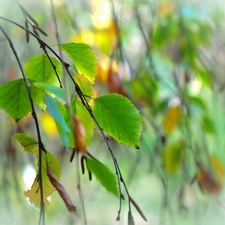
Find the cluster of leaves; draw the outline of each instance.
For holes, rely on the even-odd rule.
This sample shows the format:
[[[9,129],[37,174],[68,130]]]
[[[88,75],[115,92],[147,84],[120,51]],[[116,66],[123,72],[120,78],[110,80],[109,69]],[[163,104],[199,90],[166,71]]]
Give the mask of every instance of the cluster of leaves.
[[[76,71],[71,75],[70,66],[62,60],[59,55],[40,38],[39,33],[45,34],[39,26],[35,19],[20,5],[19,5],[26,19],[25,27],[10,21],[25,30],[28,43],[30,34],[35,37],[45,52],[28,59],[24,66],[24,70],[17,56],[16,50],[7,34],[1,26],[1,29],[9,42],[14,54],[17,59],[24,78],[6,82],[0,86],[0,107],[17,122],[24,118],[27,114],[31,113],[36,123],[38,141],[25,134],[17,134],[13,137],[24,147],[25,151],[34,153],[37,158],[37,175],[30,190],[25,192],[25,196],[28,197],[31,203],[40,208],[43,214],[43,207],[49,204],[47,199],[55,189],[57,190],[70,212],[76,213],[76,209],[64,188],[59,182],[60,176],[60,163],[56,157],[46,150],[45,146],[42,142],[35,106],[39,107],[43,111],[47,111],[54,120],[62,143],[71,154],[71,161],[73,160],[74,154],[81,155],[81,165],[83,173],[85,164],[90,175],[93,173],[103,186],[110,192],[120,198],[120,202],[124,198],[121,191],[120,182],[124,184],[128,196],[128,200],[135,206],[145,220],[147,220],[135,201],[131,197],[127,189],[115,157],[109,143],[108,135],[112,137],[118,142],[132,147],[137,148],[142,129],[142,119],[137,109],[128,98],[118,94],[110,94],[98,97],[94,97],[93,86],[95,80],[97,64],[96,56],[90,46],[82,43],[67,43],[58,45],[59,49],[68,55],[74,64]],[[100,130],[111,154],[115,165],[116,172],[114,173],[105,165],[100,162],[88,152],[87,148],[96,128]],[[71,82],[74,86],[74,90],[65,89],[67,80],[67,74],[70,78]],[[50,56],[46,49],[50,50],[55,56]],[[33,27],[33,32],[29,30],[29,26]],[[63,73],[63,67],[68,74]],[[129,215],[132,216],[131,211],[129,208]]]
[[[111,0],[111,16],[105,20],[105,24],[96,23],[94,14],[96,10],[104,2],[99,0],[97,5],[95,0],[89,2],[93,11],[92,25],[83,28],[81,23],[71,35],[67,26],[60,35],[66,35],[76,43],[67,43],[59,45],[60,49],[72,59],[75,69],[68,86],[74,85],[75,89],[71,90],[63,89],[65,77],[63,70],[67,71],[71,67],[56,55],[52,57],[45,52],[30,59],[24,65],[27,80],[22,79],[11,81],[0,86],[0,107],[18,122],[29,113],[33,114],[27,90],[27,81],[35,105],[40,107],[44,111],[49,113],[54,120],[63,144],[68,151],[72,150],[71,161],[77,152],[81,153],[81,159],[80,163],[83,174],[86,167],[91,180],[92,173],[107,190],[122,199],[123,195],[117,189],[117,185],[124,182],[116,165],[117,177],[103,164],[93,157],[87,149],[95,129],[99,129],[108,145],[108,134],[121,143],[137,148],[141,130],[141,120],[137,110],[126,97],[132,99],[139,108],[145,121],[142,141],[140,144],[146,155],[144,162],[150,160],[150,164],[161,181],[166,193],[164,197],[169,198],[168,191],[185,194],[185,188],[189,187],[211,195],[216,195],[220,193],[223,187],[224,175],[224,161],[216,147],[219,142],[221,148],[223,141],[219,140],[218,128],[216,122],[221,123],[213,111],[220,111],[211,108],[211,102],[219,100],[214,93],[218,85],[222,91],[224,84],[217,77],[217,67],[210,68],[210,60],[206,57],[212,43],[214,30],[217,25],[212,22],[210,12],[206,8],[207,3],[192,5],[193,3],[178,1],[153,1],[147,3],[140,1],[123,1],[123,7],[115,7]],[[76,211],[72,204],[58,182],[60,173],[58,167],[52,167],[51,160],[57,164],[55,159],[43,146],[43,181],[49,185],[48,195],[56,188],[69,210]],[[28,16],[24,27],[33,29],[34,34],[44,33],[32,16]],[[74,22],[69,11],[64,5],[57,9],[61,17],[68,10],[68,19]],[[14,137],[25,147],[28,136],[20,134]],[[31,143],[35,144],[29,151],[34,153],[38,158],[39,164],[39,153],[35,149],[39,142],[32,139]],[[139,207],[128,193],[129,200],[145,219],[145,217]],[[89,46],[77,42],[84,42],[97,49],[98,66],[96,69],[96,55]],[[93,89],[93,83],[98,93],[114,93],[96,97]],[[134,223],[131,211],[128,212],[128,224]],[[44,51],[48,46],[39,39],[37,39]],[[33,186],[37,190],[38,180],[37,176]],[[39,201],[35,204],[40,206],[40,194],[35,194]],[[25,194],[29,196],[34,192],[33,188]],[[22,7],[23,11],[26,17],[28,12]],[[31,34],[26,30],[27,40]],[[45,205],[47,196],[44,189]],[[179,200],[182,205],[182,198],[179,194]],[[44,165],[48,158],[48,166]],[[176,183],[176,188],[170,185]],[[133,42],[134,35],[137,40]],[[198,184],[196,189],[194,183]],[[167,198],[162,201],[167,202]]]

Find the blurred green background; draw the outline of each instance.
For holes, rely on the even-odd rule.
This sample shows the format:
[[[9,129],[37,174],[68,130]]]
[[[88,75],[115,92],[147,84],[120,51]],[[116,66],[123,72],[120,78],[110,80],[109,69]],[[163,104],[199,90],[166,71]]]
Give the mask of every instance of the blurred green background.
[[[130,98],[139,110],[143,119],[143,131],[138,150],[119,144],[112,139],[110,141],[131,194],[149,220],[145,223],[134,207],[132,211],[136,225],[195,225],[223,225],[225,218],[225,207],[224,178],[225,156],[224,152],[225,142],[225,106],[225,4],[223,0],[187,0],[139,0],[110,0],[53,0],[56,14],[59,34],[61,42],[81,42],[90,45],[98,56],[98,64],[95,88],[95,96],[116,92]],[[4,112],[0,110],[0,166],[0,224],[38,224],[39,210],[29,204],[23,194],[30,187],[35,177],[36,159],[22,148],[12,137],[14,133],[23,132],[35,137],[33,120],[29,115],[17,124]],[[62,170],[61,181],[78,209],[78,217],[70,215],[56,191],[50,198],[50,205],[46,211],[46,224],[84,224],[77,186],[77,162],[69,163],[70,156],[65,150],[60,142],[54,123],[47,113],[38,111],[44,142],[48,149],[60,159]],[[127,224],[128,202],[123,203],[121,221],[116,221],[119,201],[102,187],[95,178],[90,182],[86,173],[81,178],[88,224],[95,225]],[[36,20],[48,36],[43,38],[49,45],[57,44],[55,25],[50,0],[19,1]],[[27,44],[24,31],[8,22],[1,20],[1,24],[11,37],[17,50],[22,63],[26,62],[29,58],[42,52],[37,41],[31,38]],[[0,84],[21,77],[17,64],[4,36],[0,33]],[[91,153],[114,171],[112,160],[101,135],[97,131],[88,148]],[[24,25],[24,16],[14,0],[0,0],[0,15]]]

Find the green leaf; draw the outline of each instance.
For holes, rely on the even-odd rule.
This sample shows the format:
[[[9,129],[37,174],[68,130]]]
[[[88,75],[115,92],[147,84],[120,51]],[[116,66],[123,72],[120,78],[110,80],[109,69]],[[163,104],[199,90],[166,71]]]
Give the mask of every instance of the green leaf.
[[[31,112],[31,107],[28,94],[25,83],[23,79],[20,79],[8,82],[7,82],[0,86],[0,109],[2,109],[8,114],[17,122],[20,120],[30,112]]]
[[[60,180],[60,163],[58,159],[53,155],[50,152],[46,151],[47,152],[42,151],[42,178],[43,188],[44,202],[46,207],[49,203],[47,199],[50,195],[55,189],[51,183],[47,175],[47,172],[46,167],[47,161],[51,169],[54,173],[58,180],[59,178]],[[38,143],[35,139],[32,138],[25,134],[20,134],[20,133],[14,135],[14,139],[16,139],[23,146],[25,151],[31,152],[35,154],[37,158],[37,171],[39,171],[38,167],[39,163],[39,152],[38,148],[34,149]],[[37,175],[30,190],[28,190],[24,193],[26,197],[28,197],[31,203],[40,208],[40,196],[39,177],[37,172]]]
[[[82,92],[87,96],[93,96],[93,87],[87,80],[86,78],[81,75],[80,76],[79,74],[75,76],[75,80],[79,86]]]
[[[197,68],[196,71],[196,73],[200,78],[203,84],[204,84],[210,88],[212,87],[212,78],[211,74],[207,71],[203,69],[199,68]]]
[[[40,108],[44,111],[46,110],[46,106],[44,102],[44,91],[40,90],[41,89],[37,87],[32,85],[32,81],[31,84],[31,93],[34,104],[39,105]]]
[[[31,85],[34,86],[40,89],[46,93],[50,95],[53,95],[54,98],[55,96],[64,100],[66,100],[66,93],[64,89],[58,87],[53,85],[47,84],[40,82],[36,82]]]
[[[109,169],[109,168],[100,162],[96,160],[90,159],[92,158],[87,158],[87,167],[90,172],[93,173],[100,182],[107,190],[113,194],[118,197],[117,181],[116,177]]]
[[[67,137],[69,142],[70,147],[75,148],[75,143],[74,132],[72,132],[73,128],[71,121],[70,113],[69,112],[68,108],[66,104],[65,103],[62,107],[62,111],[61,109],[62,115],[63,117],[67,126],[67,127],[72,131],[67,133]],[[71,104],[72,113],[76,112],[76,105],[75,101],[73,101],[69,104]]]
[[[45,207],[49,205],[49,201],[47,199],[55,189],[53,185],[51,183],[47,175],[46,164],[47,164],[46,161],[54,173],[58,180],[60,179],[60,163],[58,159],[53,155],[49,152],[47,150],[45,154],[45,152],[42,152],[42,177],[43,189],[44,201]],[[24,194],[25,196],[29,198],[30,202],[35,205],[35,206],[40,208],[40,195],[39,178],[38,173],[37,175],[30,190],[27,190]],[[39,150],[37,149],[32,150],[32,151],[37,157],[37,164],[38,166],[39,156]],[[39,171],[38,169],[37,167],[37,171]]]
[[[93,119],[90,115],[86,108],[85,107],[80,100],[77,100],[76,103],[76,114],[81,122],[85,129],[85,134],[86,134],[83,145],[87,145],[91,142],[90,141],[94,134],[94,130],[95,126]]]
[[[82,102],[78,99],[71,101],[70,104],[72,112],[72,114],[77,116],[82,124],[85,130],[85,135],[84,143],[83,143],[85,146],[89,144],[92,137],[93,137],[95,125],[93,120],[86,108],[83,106]],[[70,130],[74,129],[73,128],[71,121],[70,115],[68,109],[66,105],[63,105],[62,111],[64,119],[66,123]],[[75,147],[74,133],[73,132],[69,132],[68,135],[68,137],[70,144],[71,147]]]
[[[176,172],[178,170],[182,163],[184,159],[185,155],[186,142],[184,140],[180,140],[175,143],[166,147],[164,151],[164,158],[165,166],[168,172],[172,174]]]
[[[131,85],[133,93],[133,98],[139,102],[140,103],[144,102],[151,105],[153,104],[153,102],[157,100],[157,94],[158,88],[156,80],[151,75],[148,70],[148,72],[141,72],[139,76],[131,82]],[[152,96],[150,99],[149,96]]]
[[[188,96],[188,99],[193,106],[198,108],[203,111],[206,111],[207,109],[207,108],[204,101],[199,97],[197,96]]]
[[[94,107],[93,111],[96,118],[103,130],[114,138],[120,143],[126,144],[136,148],[138,148],[138,141],[140,137],[142,128],[142,120],[138,111],[135,106],[131,103],[129,99],[117,94],[112,94],[103,96],[94,99]]]
[[[57,86],[59,86],[59,82],[55,73],[55,71],[52,66],[51,63],[48,58],[45,54],[39,54],[41,55],[37,55],[31,58],[26,62],[24,66],[25,72],[28,78],[33,80],[33,81],[46,83],[47,84],[51,84]],[[60,78],[62,78],[62,73],[63,75],[61,63],[55,58],[54,57],[50,57],[52,62],[53,63]]]
[[[31,83],[37,82],[41,82],[46,84],[50,84],[55,86],[59,86],[59,82],[54,70],[48,58],[45,54],[41,54],[31,58],[26,62],[24,66],[25,72],[28,78],[33,81]],[[35,104],[37,104],[41,107],[44,111],[46,107],[43,102],[44,100],[44,95],[43,91],[36,87],[32,85],[31,88],[32,96]],[[54,57],[50,57],[54,65],[60,79],[62,78],[62,74],[63,74],[61,63],[55,58]]]
[[[179,35],[179,31],[180,31],[176,17],[169,17],[162,20],[159,20],[155,27],[155,29],[153,37],[153,41],[154,45],[152,46],[159,47],[164,46],[171,42],[174,38]],[[166,36],[166,40],[165,38]]]
[[[73,61],[76,67],[79,74],[83,74],[91,83],[94,83],[96,73],[97,63],[96,56],[94,52],[91,47],[85,44],[79,43],[66,43],[60,45],[63,51],[68,54],[68,55]]]
[[[211,134],[215,134],[216,132],[215,126],[211,118],[205,115],[206,116],[203,116],[202,120],[201,124],[202,122],[202,126],[204,130],[205,131]]]
[[[71,147],[70,146],[70,143],[68,138],[68,134],[70,131],[70,130],[67,125],[63,116],[62,109],[62,105],[58,100],[47,94],[45,94],[45,100],[48,107],[50,113],[52,117],[53,117],[57,127],[59,133],[62,140],[63,145],[67,148]]]
[[[38,142],[34,139],[27,135],[25,134],[19,133],[14,135],[14,139],[16,140],[24,147],[25,151],[31,152],[38,144]]]

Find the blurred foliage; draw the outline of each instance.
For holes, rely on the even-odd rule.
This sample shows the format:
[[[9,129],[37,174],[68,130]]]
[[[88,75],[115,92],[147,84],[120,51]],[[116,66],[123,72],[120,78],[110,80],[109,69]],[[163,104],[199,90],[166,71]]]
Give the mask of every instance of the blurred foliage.
[[[97,97],[109,93],[118,93],[131,99],[141,113],[144,126],[138,150],[134,150],[110,140],[113,148],[132,194],[148,218],[148,223],[143,221],[138,213],[132,211],[135,224],[150,224],[155,225],[180,224],[184,225],[201,224],[221,225],[225,218],[224,170],[225,165],[224,148],[225,144],[224,95],[225,81],[224,76],[225,60],[225,48],[224,1],[150,0],[131,1],[95,0],[86,1],[67,0],[59,1],[54,0],[59,34],[61,43],[74,42],[85,43],[91,46],[97,55],[97,72],[93,95]],[[26,187],[25,172],[35,168],[35,158],[32,154],[24,153],[23,149],[12,138],[15,133],[28,133],[31,137],[35,136],[33,120],[29,114],[17,124],[0,110],[0,146],[1,152],[0,165],[2,166],[0,180],[0,214],[3,224],[32,224],[38,221],[38,211],[27,203],[22,193],[31,186]],[[45,134],[43,138],[48,150],[58,157],[62,166],[61,180],[78,208],[78,217],[69,214],[58,196],[53,193],[46,214],[47,224],[82,224],[82,212],[76,187],[77,167],[69,163],[69,156],[62,145],[51,117],[45,112],[40,112],[41,131]],[[120,222],[115,222],[116,214],[118,210],[118,199],[106,192],[94,179],[90,183],[86,174],[81,176],[86,210],[89,224],[127,224],[127,210],[123,210],[123,217]],[[24,6],[38,22],[48,36],[42,38],[49,44],[57,44],[55,27],[49,1],[36,1],[20,0],[20,4]],[[24,31],[1,20],[1,24],[11,36],[19,54],[20,59],[24,63],[30,58],[43,52],[32,38],[27,45]],[[5,38],[0,33],[0,69],[1,67],[0,84],[20,78],[22,78]],[[108,155],[106,147],[97,131],[88,148],[90,152],[112,169],[114,165]],[[24,17],[14,0],[5,1],[1,0],[0,15],[24,25]],[[33,182],[34,176],[27,179]],[[0,103],[4,102],[0,95]],[[131,214],[128,219],[132,222]]]

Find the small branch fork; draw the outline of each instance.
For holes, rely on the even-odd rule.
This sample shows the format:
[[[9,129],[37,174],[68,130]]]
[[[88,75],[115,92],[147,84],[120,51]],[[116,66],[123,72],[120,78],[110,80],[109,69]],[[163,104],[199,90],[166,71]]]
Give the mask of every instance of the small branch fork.
[[[40,46],[48,57],[49,58],[46,48],[54,54],[56,58],[60,61],[63,67],[71,79],[74,85],[76,92],[80,99],[82,103],[86,108],[96,124],[101,133],[111,155],[114,165],[118,181],[118,186],[120,197],[120,201],[118,213],[117,220],[120,220],[120,217],[122,205],[122,200],[124,200],[124,196],[122,192],[121,183],[123,184],[126,193],[128,197],[129,209],[130,214],[131,212],[131,202],[137,210],[145,221],[147,221],[147,219],[142,211],[138,205],[131,196],[129,192],[126,184],[124,180],[118,163],[115,155],[109,143],[109,140],[107,136],[104,132],[94,115],[92,109],[89,104],[85,96],[81,90],[79,86],[74,79],[69,69],[70,65],[63,60],[46,42],[42,40],[38,34],[37,30],[44,34],[40,29],[37,24],[27,15],[23,8],[22,10],[23,12],[34,24],[36,29],[33,32],[26,27],[21,25],[16,22],[1,16],[0,15],[0,19],[7,21],[21,28],[26,32],[26,36],[31,35],[39,42]],[[2,32],[3,32],[7,39],[11,47],[16,58],[23,76],[27,89],[32,109],[32,115],[35,121],[38,136],[39,150],[39,171],[40,175],[41,175],[42,161],[42,150],[45,150],[41,140],[41,137],[37,117],[34,107],[34,105],[31,94],[30,89],[30,85],[28,79],[27,79],[20,61],[14,47],[12,42],[9,37],[5,32],[1,25],[0,28]],[[40,216],[39,225],[41,224],[41,217],[44,225],[45,224],[44,217],[44,211],[43,190],[43,186],[41,177],[40,177],[39,181],[40,186],[41,202],[41,211]],[[61,88],[62,86],[61,81],[57,75]],[[56,72],[54,65],[50,59],[51,64]],[[34,28],[34,25],[31,26]]]

